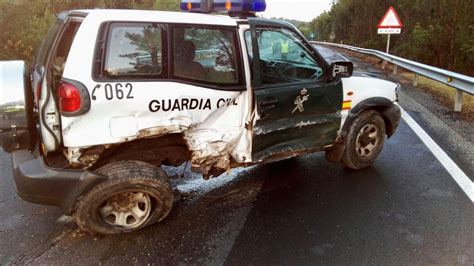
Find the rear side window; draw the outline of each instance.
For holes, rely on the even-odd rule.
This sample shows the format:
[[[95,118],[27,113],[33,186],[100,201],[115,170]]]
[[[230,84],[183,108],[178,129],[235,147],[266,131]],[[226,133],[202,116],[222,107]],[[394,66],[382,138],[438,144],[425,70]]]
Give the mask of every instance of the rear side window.
[[[240,84],[238,66],[239,66],[236,35],[236,30],[229,28],[209,28],[201,26],[189,25],[191,26],[173,26],[173,42],[172,49],[173,74],[176,78],[193,81],[200,83],[206,83],[218,85],[236,85]]]
[[[61,35],[55,52],[53,58],[53,66],[55,75],[60,77],[62,75],[74,38],[81,23],[80,21],[70,21],[66,26]]]
[[[163,41],[164,32],[163,27],[155,23],[135,23],[131,24],[119,23],[114,23],[110,25],[106,49],[107,53],[105,57],[104,68],[104,75],[109,78],[140,77],[159,77],[163,72]]]
[[[36,59],[36,63],[45,66],[46,64],[47,55],[49,50],[52,46],[55,39],[58,34],[63,22],[59,20],[55,20],[54,22],[49,29],[48,33],[45,38],[42,42],[37,55]]]

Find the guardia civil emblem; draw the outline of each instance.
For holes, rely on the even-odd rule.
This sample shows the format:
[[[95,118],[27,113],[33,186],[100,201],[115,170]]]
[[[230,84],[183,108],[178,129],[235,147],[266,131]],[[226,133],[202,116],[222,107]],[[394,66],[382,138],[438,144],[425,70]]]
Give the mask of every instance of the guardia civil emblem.
[[[292,111],[291,113],[293,114],[297,109],[299,112],[303,112],[304,110],[304,108],[303,103],[308,100],[309,96],[309,95],[306,89],[304,88],[300,91],[300,95],[298,95],[294,101],[295,107]]]

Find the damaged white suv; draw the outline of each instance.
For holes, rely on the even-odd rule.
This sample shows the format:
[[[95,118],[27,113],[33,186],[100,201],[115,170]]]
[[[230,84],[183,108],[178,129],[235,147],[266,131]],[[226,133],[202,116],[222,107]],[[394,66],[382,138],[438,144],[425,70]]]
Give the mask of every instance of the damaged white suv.
[[[400,109],[397,103],[397,84],[374,78],[352,76],[352,62],[336,62],[323,58],[311,44],[291,25],[285,22],[251,17],[246,13],[232,13],[228,16],[206,14],[127,10],[75,10],[61,13],[47,35],[29,73],[22,61],[0,62],[1,82],[0,93],[0,142],[4,151],[12,153],[14,176],[19,196],[28,201],[61,207],[67,215],[73,214],[79,227],[90,232],[108,234],[134,231],[164,219],[172,209],[173,195],[167,175],[160,168],[161,164],[177,166],[187,161],[191,162],[193,171],[202,173],[204,177],[216,176],[235,167],[276,161],[318,151],[325,151],[327,160],[355,169],[367,167],[374,161],[382,148],[386,136],[390,137],[397,128],[400,118]]]

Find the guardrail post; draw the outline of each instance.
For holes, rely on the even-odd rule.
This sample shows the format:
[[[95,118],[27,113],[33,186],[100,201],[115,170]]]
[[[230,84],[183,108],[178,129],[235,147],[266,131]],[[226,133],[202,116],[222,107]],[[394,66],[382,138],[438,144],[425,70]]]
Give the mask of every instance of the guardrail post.
[[[418,86],[419,76],[416,72],[414,75],[413,84],[413,86],[416,86],[414,87]]]
[[[455,102],[454,111],[457,112],[461,112],[462,107],[462,103],[463,93],[461,90],[457,90],[456,93],[455,98]]]
[[[398,66],[397,65],[393,65],[393,74],[397,74]]]

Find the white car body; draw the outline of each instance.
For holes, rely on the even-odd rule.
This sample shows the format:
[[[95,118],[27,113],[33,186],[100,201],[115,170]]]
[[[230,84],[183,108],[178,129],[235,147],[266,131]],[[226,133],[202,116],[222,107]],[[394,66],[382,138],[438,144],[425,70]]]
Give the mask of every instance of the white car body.
[[[47,123],[51,125],[60,124],[61,128],[56,131],[55,138],[47,131],[41,121],[42,142],[45,153],[59,149],[52,140],[57,137],[65,149],[65,153],[70,163],[76,163],[82,149],[98,145],[108,145],[121,143],[141,138],[147,138],[174,133],[182,133],[192,154],[191,161],[196,165],[208,163],[228,169],[230,160],[243,164],[252,162],[252,132],[246,125],[254,125],[260,118],[256,109],[253,105],[253,89],[251,85],[251,67],[247,56],[242,56],[247,91],[235,91],[215,90],[199,86],[170,81],[153,81],[149,82],[129,81],[133,86],[133,99],[117,100],[106,100],[102,95],[92,102],[90,111],[80,116],[54,116],[56,105],[50,100],[47,106]],[[91,96],[95,87],[100,84],[98,91],[103,90],[106,83],[114,87],[118,83],[97,81],[91,76],[96,42],[94,38],[99,34],[99,25],[107,21],[175,23],[228,26],[238,28],[242,54],[248,54],[248,48],[244,40],[244,32],[249,30],[249,25],[241,22],[245,20],[216,15],[169,12],[125,10],[81,10],[87,14],[77,32],[64,69],[63,78],[79,81],[86,86]],[[382,97],[392,102],[396,100],[396,84],[375,78],[352,77],[343,79],[344,101],[352,101],[352,107],[371,97]],[[184,108],[166,112],[150,112],[150,105],[157,106],[157,102],[163,104],[162,100],[174,103],[183,99],[198,99],[203,106],[209,100],[210,107],[191,110]],[[342,128],[350,110],[342,110],[340,114]],[[40,106],[40,110],[45,103],[46,88],[44,86]]]
[[[363,101],[370,98],[377,97],[384,98],[392,102],[397,102],[398,85],[392,82],[381,79],[370,77],[354,76],[350,76],[352,77],[342,79],[344,96],[343,102],[350,101],[352,107],[356,106]],[[341,128],[344,124],[347,116],[350,110],[342,110]]]

